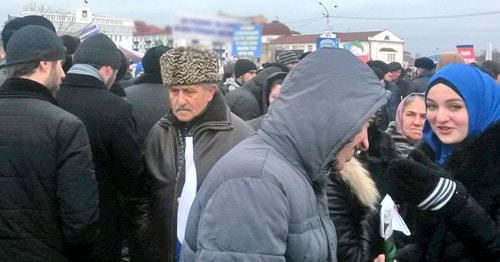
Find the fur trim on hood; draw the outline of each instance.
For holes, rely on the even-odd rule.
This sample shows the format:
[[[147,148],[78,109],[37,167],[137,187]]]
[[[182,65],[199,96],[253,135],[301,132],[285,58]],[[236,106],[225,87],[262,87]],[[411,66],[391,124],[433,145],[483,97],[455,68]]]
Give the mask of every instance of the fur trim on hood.
[[[348,185],[355,196],[357,197],[361,204],[373,210],[377,209],[377,204],[379,200],[379,193],[375,184],[370,174],[366,168],[362,164],[359,160],[353,157],[350,161],[346,163],[344,169],[339,172],[340,178]]]

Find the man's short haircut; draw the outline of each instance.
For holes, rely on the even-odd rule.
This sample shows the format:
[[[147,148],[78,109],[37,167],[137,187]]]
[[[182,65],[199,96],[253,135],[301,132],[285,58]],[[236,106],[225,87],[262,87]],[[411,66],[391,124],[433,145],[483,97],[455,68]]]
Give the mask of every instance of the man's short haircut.
[[[39,62],[37,61],[35,62],[31,62],[13,65],[5,68],[3,69],[9,77],[18,77],[27,76],[33,74],[38,66],[39,66]]]

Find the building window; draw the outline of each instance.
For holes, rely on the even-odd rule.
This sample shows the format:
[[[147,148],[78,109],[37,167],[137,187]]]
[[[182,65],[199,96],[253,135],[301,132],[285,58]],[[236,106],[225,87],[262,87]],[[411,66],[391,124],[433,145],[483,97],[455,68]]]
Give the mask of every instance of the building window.
[[[388,35],[385,35],[384,40],[385,40],[389,41],[390,39]]]
[[[388,56],[388,60],[386,61],[390,62],[394,62],[396,59],[396,54],[392,53],[389,53]]]

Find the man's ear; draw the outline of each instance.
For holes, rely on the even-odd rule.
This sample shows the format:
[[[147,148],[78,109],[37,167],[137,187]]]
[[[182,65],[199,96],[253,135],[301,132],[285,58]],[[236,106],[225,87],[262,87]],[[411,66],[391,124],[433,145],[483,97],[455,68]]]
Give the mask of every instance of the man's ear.
[[[49,61],[40,61],[38,64],[38,69],[40,69],[40,71],[44,72],[48,72],[50,71],[51,65]]]
[[[113,73],[113,68],[110,66],[102,66],[99,70],[99,71],[102,75],[107,76],[107,77],[112,75]]]
[[[218,90],[218,88],[217,84],[211,84],[209,88],[209,92],[210,96],[209,97],[209,101],[213,101],[212,100],[215,94]]]

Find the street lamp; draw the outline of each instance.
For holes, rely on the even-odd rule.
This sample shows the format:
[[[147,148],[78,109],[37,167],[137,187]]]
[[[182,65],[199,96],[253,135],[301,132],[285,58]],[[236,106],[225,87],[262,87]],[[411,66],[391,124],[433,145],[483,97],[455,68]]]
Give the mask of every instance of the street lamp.
[[[324,4],[320,1],[321,2],[318,2],[321,7],[326,11],[321,14],[327,19],[327,31],[331,31],[332,29],[330,25],[330,18],[331,16],[329,11]],[[337,8],[339,6],[335,5],[334,4],[333,8]]]

